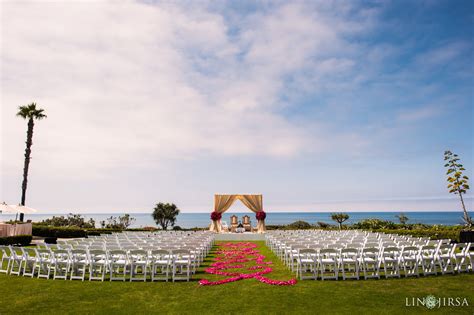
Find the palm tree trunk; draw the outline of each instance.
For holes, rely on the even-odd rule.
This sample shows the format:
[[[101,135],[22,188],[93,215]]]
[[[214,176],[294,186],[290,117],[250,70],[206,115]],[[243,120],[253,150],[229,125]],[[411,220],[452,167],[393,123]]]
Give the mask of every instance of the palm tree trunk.
[[[26,194],[28,178],[28,173],[31,156],[31,152],[32,140],[33,134],[34,122],[33,118],[30,118],[28,122],[27,137],[25,153],[25,157],[23,173],[22,192],[21,201],[20,205],[25,205],[26,198]],[[24,215],[22,212],[20,215],[20,220],[22,223],[24,219]]]

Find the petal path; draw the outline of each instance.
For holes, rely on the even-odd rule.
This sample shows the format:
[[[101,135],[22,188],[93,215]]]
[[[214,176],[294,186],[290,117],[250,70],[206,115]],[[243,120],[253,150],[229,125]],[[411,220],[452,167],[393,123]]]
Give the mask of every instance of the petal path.
[[[217,275],[227,276],[228,278],[216,281],[210,281],[206,279],[199,280],[200,286],[219,285],[240,280],[253,278],[263,283],[282,286],[293,285],[297,283],[296,279],[292,279],[287,281],[273,280],[263,276],[272,272],[274,270],[268,265],[272,265],[272,262],[265,262],[266,257],[263,255],[256,249],[257,245],[249,242],[240,242],[236,243],[228,243],[220,244],[217,252],[217,256],[214,260],[210,267],[205,269],[206,273]],[[232,269],[243,269],[256,272],[247,273],[233,272]]]

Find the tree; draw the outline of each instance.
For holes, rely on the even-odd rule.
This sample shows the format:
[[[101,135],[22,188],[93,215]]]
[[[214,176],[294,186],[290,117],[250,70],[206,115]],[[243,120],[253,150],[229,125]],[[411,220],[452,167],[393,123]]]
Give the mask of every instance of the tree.
[[[52,226],[68,227],[89,228],[95,228],[95,222],[91,217],[87,222],[82,215],[78,214],[69,213],[67,217],[61,216],[54,216],[50,218],[43,220],[40,224]]]
[[[399,213],[401,214],[395,216],[399,219],[399,221],[400,223],[404,225],[406,224],[409,219],[404,213]]]
[[[175,204],[171,203],[163,203],[159,202],[155,207],[152,216],[157,225],[161,226],[163,230],[166,230],[169,226],[173,227],[175,224],[177,215],[181,212],[180,211]]]
[[[444,159],[446,162],[445,167],[447,168],[447,172],[446,172],[448,184],[447,186],[449,193],[452,193],[456,195],[459,195],[464,213],[463,219],[467,228],[471,228],[473,224],[472,219],[468,214],[464,202],[462,195],[466,193],[470,188],[468,182],[469,178],[462,173],[465,169],[462,164],[459,163],[460,160],[457,154],[453,154],[450,150],[444,152]]]
[[[124,214],[123,216],[115,217],[116,216],[111,216],[106,219],[108,221],[100,221],[101,228],[116,229],[122,230],[126,229],[133,224],[136,220],[136,219],[132,217],[128,214]]]
[[[124,229],[126,229],[133,224],[136,220],[136,219],[132,217],[128,214],[124,214],[123,216],[119,216],[119,220],[120,224],[123,228]]]
[[[332,213],[331,215],[331,219],[339,224],[339,229],[342,229],[342,223],[349,219],[349,215],[344,213]]]
[[[22,190],[21,201],[20,205],[25,205],[28,176],[28,173],[31,156],[31,147],[33,143],[32,140],[33,136],[34,122],[36,120],[40,120],[47,117],[44,113],[44,110],[36,107],[36,103],[31,103],[31,104],[19,107],[19,110],[16,115],[24,119],[28,120],[27,137],[26,144],[24,165],[23,174]],[[24,217],[24,213],[20,213],[20,221],[23,221]]]

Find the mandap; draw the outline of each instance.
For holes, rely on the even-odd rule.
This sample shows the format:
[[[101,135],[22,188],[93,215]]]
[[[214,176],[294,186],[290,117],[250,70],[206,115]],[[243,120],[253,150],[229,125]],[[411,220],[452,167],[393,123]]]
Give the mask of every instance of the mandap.
[[[252,211],[256,213],[257,225],[257,233],[264,233],[266,229],[265,226],[265,219],[266,215],[263,209],[263,198],[261,194],[214,194],[214,210],[211,215],[211,221],[210,231],[221,232],[222,228],[221,223],[221,214],[228,210],[236,200],[240,200],[244,205]]]

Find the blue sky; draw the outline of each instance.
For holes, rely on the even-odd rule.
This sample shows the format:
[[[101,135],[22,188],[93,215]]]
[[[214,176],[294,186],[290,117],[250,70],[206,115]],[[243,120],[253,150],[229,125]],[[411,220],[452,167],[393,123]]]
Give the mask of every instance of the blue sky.
[[[185,212],[210,212],[214,193],[263,193],[267,211],[377,211],[459,210],[459,201],[446,192],[442,153],[448,148],[459,154],[471,177],[473,166],[473,30],[474,4],[470,1],[238,1],[162,2],[158,1],[86,2],[2,2],[1,178],[0,200],[15,204],[19,200],[26,123],[14,116],[17,106],[35,101],[47,111],[49,118],[36,124],[27,204],[46,212],[148,212],[158,201],[175,202]],[[473,209],[472,193],[467,193],[467,206]]]

